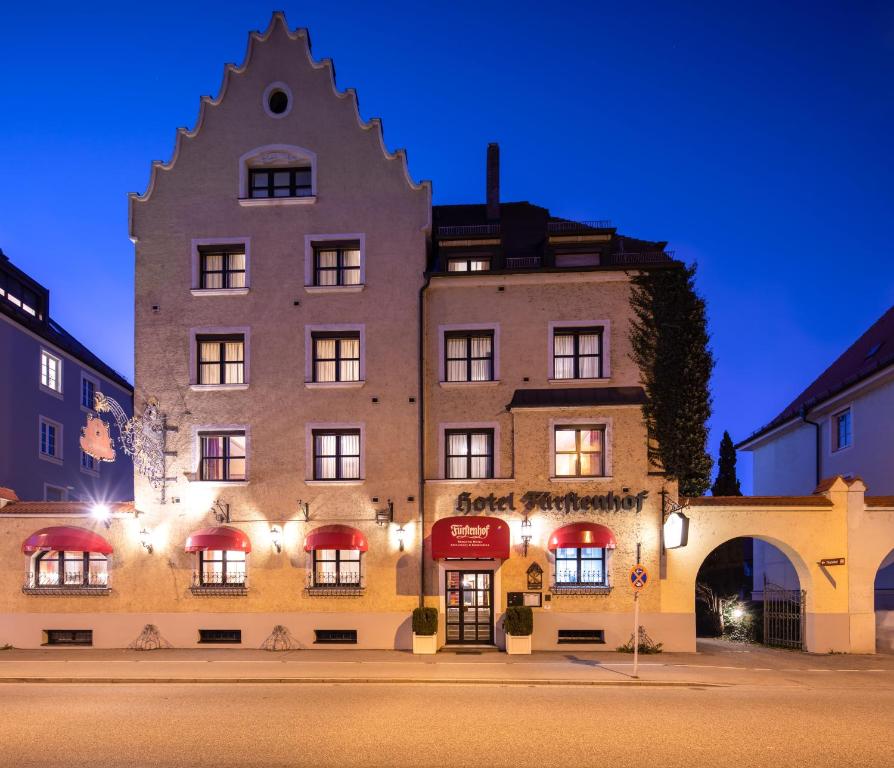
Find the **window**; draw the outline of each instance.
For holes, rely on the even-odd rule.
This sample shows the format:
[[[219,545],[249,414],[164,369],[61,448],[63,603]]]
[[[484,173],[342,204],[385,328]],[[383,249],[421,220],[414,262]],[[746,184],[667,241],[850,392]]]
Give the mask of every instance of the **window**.
[[[80,465],[83,470],[91,472],[98,472],[99,465],[96,459],[92,456],[81,450],[80,455]]]
[[[40,381],[42,386],[57,393],[62,393],[62,363],[61,359],[51,354],[45,350],[41,350],[41,364]]]
[[[208,550],[199,552],[199,582],[201,586],[244,586],[246,579],[246,552],[237,550]]]
[[[491,262],[490,257],[482,256],[465,256],[460,258],[455,257],[448,259],[448,272],[468,272],[487,271],[491,269]]]
[[[554,352],[554,379],[586,379],[602,377],[602,328],[563,328],[554,330],[553,348]]]
[[[65,488],[55,486],[48,484],[44,484],[44,501],[57,501],[76,500],[73,495],[68,495]]]
[[[607,581],[605,565],[605,548],[558,548],[556,552],[556,585],[607,586]]]
[[[242,638],[240,629],[199,629],[199,644],[241,644]]]
[[[313,351],[312,372],[314,382],[339,382],[360,381],[360,333],[339,333],[312,332]]]
[[[604,475],[604,446],[605,430],[604,426],[556,426],[555,431],[555,475],[559,477],[594,477]]]
[[[314,269],[313,274],[313,286],[338,286],[359,285],[361,281],[361,253],[360,244],[356,242],[341,244],[335,243],[315,244],[313,248]]]
[[[246,257],[245,246],[240,244],[231,246],[198,246],[200,280],[199,285],[200,289],[212,290],[246,288]]]
[[[33,317],[43,318],[41,299],[37,293],[24,285],[10,274],[0,270],[0,298],[4,298],[21,311]]]
[[[329,480],[360,479],[360,430],[351,430],[313,431],[314,480]]]
[[[246,438],[244,432],[222,432],[218,433],[199,433],[201,454],[200,459],[200,481],[244,481],[246,477]]]
[[[92,646],[93,630],[56,630],[50,629],[45,631],[46,640],[45,645],[80,646]]]
[[[44,457],[61,460],[62,456],[62,446],[61,439],[62,427],[57,423],[44,418],[40,416],[39,430],[40,455]]]
[[[840,450],[849,447],[852,443],[851,412],[849,408],[833,416],[835,427],[834,450]]]
[[[314,550],[313,557],[314,586],[361,586],[361,552],[357,550]]]
[[[445,365],[446,381],[453,382],[492,381],[494,377],[494,335],[492,331],[475,331],[471,332],[446,332],[445,337]]]
[[[81,406],[86,409],[93,410],[95,406],[95,402],[96,382],[82,374],[81,379]]]
[[[445,430],[446,458],[446,478],[451,479],[466,479],[489,478],[494,477],[494,430]]]
[[[197,336],[196,341],[198,348],[198,363],[197,382],[202,385],[241,384],[245,383],[244,372],[244,336]]]
[[[106,556],[99,553],[49,551],[39,553],[35,558],[34,587],[108,587],[108,564]]]
[[[312,170],[309,165],[300,167],[259,169],[249,169],[249,198],[270,198],[309,197],[313,195],[312,186]]]

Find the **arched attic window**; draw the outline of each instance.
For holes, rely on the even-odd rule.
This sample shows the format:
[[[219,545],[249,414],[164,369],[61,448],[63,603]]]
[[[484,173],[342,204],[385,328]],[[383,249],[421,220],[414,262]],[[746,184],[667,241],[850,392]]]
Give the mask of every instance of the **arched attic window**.
[[[311,151],[297,146],[277,144],[255,148],[241,156],[239,162],[239,200],[242,205],[295,204],[315,202],[317,193],[316,155]]]

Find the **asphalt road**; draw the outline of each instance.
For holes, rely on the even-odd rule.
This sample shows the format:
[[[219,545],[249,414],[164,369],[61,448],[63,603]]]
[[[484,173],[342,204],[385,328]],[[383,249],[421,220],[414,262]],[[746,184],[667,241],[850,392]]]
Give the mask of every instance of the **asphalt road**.
[[[889,686],[864,686],[850,678],[829,675],[812,685],[657,688],[516,687],[493,685],[307,684],[3,684],[0,688],[0,767],[5,768],[104,766],[198,767],[261,766],[409,766],[413,768],[461,766],[594,766],[607,767],[785,766],[886,766],[894,765],[894,690]]]

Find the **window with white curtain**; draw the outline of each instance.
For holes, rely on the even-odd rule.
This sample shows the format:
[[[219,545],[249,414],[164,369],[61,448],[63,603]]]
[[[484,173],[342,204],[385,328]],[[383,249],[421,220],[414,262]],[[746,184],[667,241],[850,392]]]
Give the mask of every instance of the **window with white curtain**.
[[[445,464],[447,479],[467,479],[490,478],[494,476],[494,429],[476,429],[474,430],[445,430],[446,459]]]
[[[335,480],[360,479],[360,430],[352,429],[344,430],[313,430],[314,474],[314,480]]]
[[[327,243],[314,245],[314,261],[313,284],[317,286],[338,286],[359,285],[361,281],[361,255],[360,244],[356,242],[349,243]]]
[[[361,586],[361,552],[357,550],[314,550],[313,555],[314,586]]]
[[[245,383],[244,372],[244,338],[241,334],[237,336],[196,336],[198,351],[197,358],[198,362],[197,383],[204,385],[239,384]]]
[[[445,374],[447,382],[461,382],[492,381],[494,377],[494,335],[492,331],[474,331],[470,332],[446,332],[445,337]]]
[[[605,475],[604,447],[605,439],[605,427],[601,425],[576,426],[555,426],[555,477],[593,477]]]
[[[245,584],[246,578],[246,552],[239,550],[208,550],[199,552],[199,583],[203,586],[241,586]]]
[[[313,382],[341,382],[360,381],[360,333],[321,333],[314,332],[312,336],[313,346]]]
[[[41,350],[41,376],[40,381],[43,386],[55,392],[62,393],[62,360],[45,350]]]
[[[205,481],[244,481],[246,477],[246,437],[244,432],[238,431],[231,432],[207,432],[199,433],[200,449],[200,480]]]
[[[607,586],[606,559],[606,552],[605,548],[583,547],[581,548],[560,548],[556,550],[556,585]]]
[[[563,328],[554,330],[553,344],[554,360],[553,379],[589,379],[602,377],[602,338],[603,330],[600,326],[591,328]]]
[[[232,246],[199,246],[200,286],[201,290],[246,288],[246,254],[244,245]]]

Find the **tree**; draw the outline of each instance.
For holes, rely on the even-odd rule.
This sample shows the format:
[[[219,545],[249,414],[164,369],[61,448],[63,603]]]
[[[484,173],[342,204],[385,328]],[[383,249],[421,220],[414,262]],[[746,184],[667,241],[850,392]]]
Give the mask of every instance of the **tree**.
[[[713,496],[741,496],[742,494],[736,471],[737,456],[734,446],[728,431],[724,431],[720,446],[717,476],[711,490]]]
[[[643,412],[649,435],[649,460],[677,482],[682,496],[701,496],[709,486],[713,462],[706,449],[708,433],[707,422],[711,412],[709,384],[714,361],[709,349],[705,302],[695,291],[695,266],[676,264],[670,268],[646,270],[634,277],[631,297],[634,319],[631,330],[632,356],[639,367],[647,399]]]

